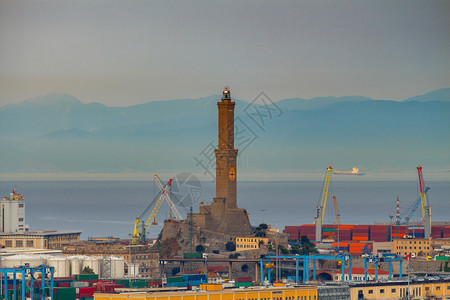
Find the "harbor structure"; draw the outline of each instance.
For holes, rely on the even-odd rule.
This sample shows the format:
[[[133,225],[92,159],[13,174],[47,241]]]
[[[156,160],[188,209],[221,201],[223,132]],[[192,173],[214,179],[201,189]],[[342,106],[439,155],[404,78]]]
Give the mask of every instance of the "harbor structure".
[[[193,224],[198,227],[233,235],[249,235],[252,231],[248,216],[246,210],[237,207],[237,161],[238,149],[234,149],[234,117],[235,103],[231,99],[230,89],[225,87],[222,94],[222,99],[217,103],[218,109],[218,148],[214,150],[216,161],[216,196],[210,205],[200,204],[200,209],[199,213],[192,214],[193,220]]]
[[[21,232],[25,231],[25,204],[24,195],[17,193],[14,188],[11,194],[7,197],[3,197],[0,201],[0,232],[4,233]]]

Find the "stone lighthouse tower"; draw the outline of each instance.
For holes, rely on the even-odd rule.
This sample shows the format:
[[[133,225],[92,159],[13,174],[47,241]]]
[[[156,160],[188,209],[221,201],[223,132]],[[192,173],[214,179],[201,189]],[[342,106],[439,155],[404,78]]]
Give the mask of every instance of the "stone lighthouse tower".
[[[218,103],[218,149],[215,149],[216,163],[216,196],[210,205],[200,205],[200,212],[197,214],[193,214],[194,225],[200,227],[233,235],[249,235],[252,231],[246,210],[237,207],[237,158],[238,150],[234,148],[234,116],[235,102],[231,102],[231,96],[229,88],[225,87],[223,91],[222,98]]]
[[[232,209],[237,208],[236,191],[237,172],[236,167],[238,149],[234,149],[234,116],[235,102],[232,102],[230,92],[228,87],[225,87],[223,93],[221,101],[217,103],[218,107],[218,149],[215,149],[216,163],[216,198],[221,198],[225,199],[225,207],[228,209]]]

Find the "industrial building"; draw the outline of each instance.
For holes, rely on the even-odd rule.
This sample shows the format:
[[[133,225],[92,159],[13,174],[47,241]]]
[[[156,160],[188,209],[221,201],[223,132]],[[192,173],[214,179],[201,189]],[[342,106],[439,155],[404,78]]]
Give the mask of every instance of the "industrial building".
[[[0,217],[0,232],[2,233],[21,232],[25,231],[25,204],[24,195],[17,193],[14,188],[12,193],[10,193],[9,197],[3,197],[0,201],[1,206]]]
[[[7,233],[0,233],[0,245],[2,245],[6,248],[17,249],[22,249],[26,248],[31,249],[62,249],[64,245],[73,242],[80,241],[81,231],[66,232],[60,231],[47,230],[45,231],[30,231]]]

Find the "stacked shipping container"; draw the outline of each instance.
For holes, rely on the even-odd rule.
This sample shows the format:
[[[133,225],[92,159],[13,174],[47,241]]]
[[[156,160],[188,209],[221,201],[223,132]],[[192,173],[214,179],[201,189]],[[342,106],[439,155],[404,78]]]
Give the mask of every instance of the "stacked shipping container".
[[[369,239],[369,225],[355,225],[352,230],[352,240],[357,241],[368,241]]]

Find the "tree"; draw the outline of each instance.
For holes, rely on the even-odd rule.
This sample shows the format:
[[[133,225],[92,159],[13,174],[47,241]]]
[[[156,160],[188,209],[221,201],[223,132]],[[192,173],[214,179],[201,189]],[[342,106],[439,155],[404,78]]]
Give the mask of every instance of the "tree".
[[[172,270],[172,276],[174,276],[180,272],[180,267],[174,267]]]
[[[230,242],[227,242],[225,246],[227,251],[234,251],[236,250],[236,246],[232,241],[228,241]]]
[[[197,245],[195,249],[197,251],[195,252],[202,253],[205,251],[205,247],[202,245]]]
[[[258,231],[255,236],[258,237],[265,237],[266,235],[267,234],[263,231]]]
[[[85,266],[81,273],[82,274],[95,274],[94,270],[88,266]]]
[[[264,223],[262,223],[257,227],[259,227],[264,230],[267,230],[268,229],[268,225]]]

